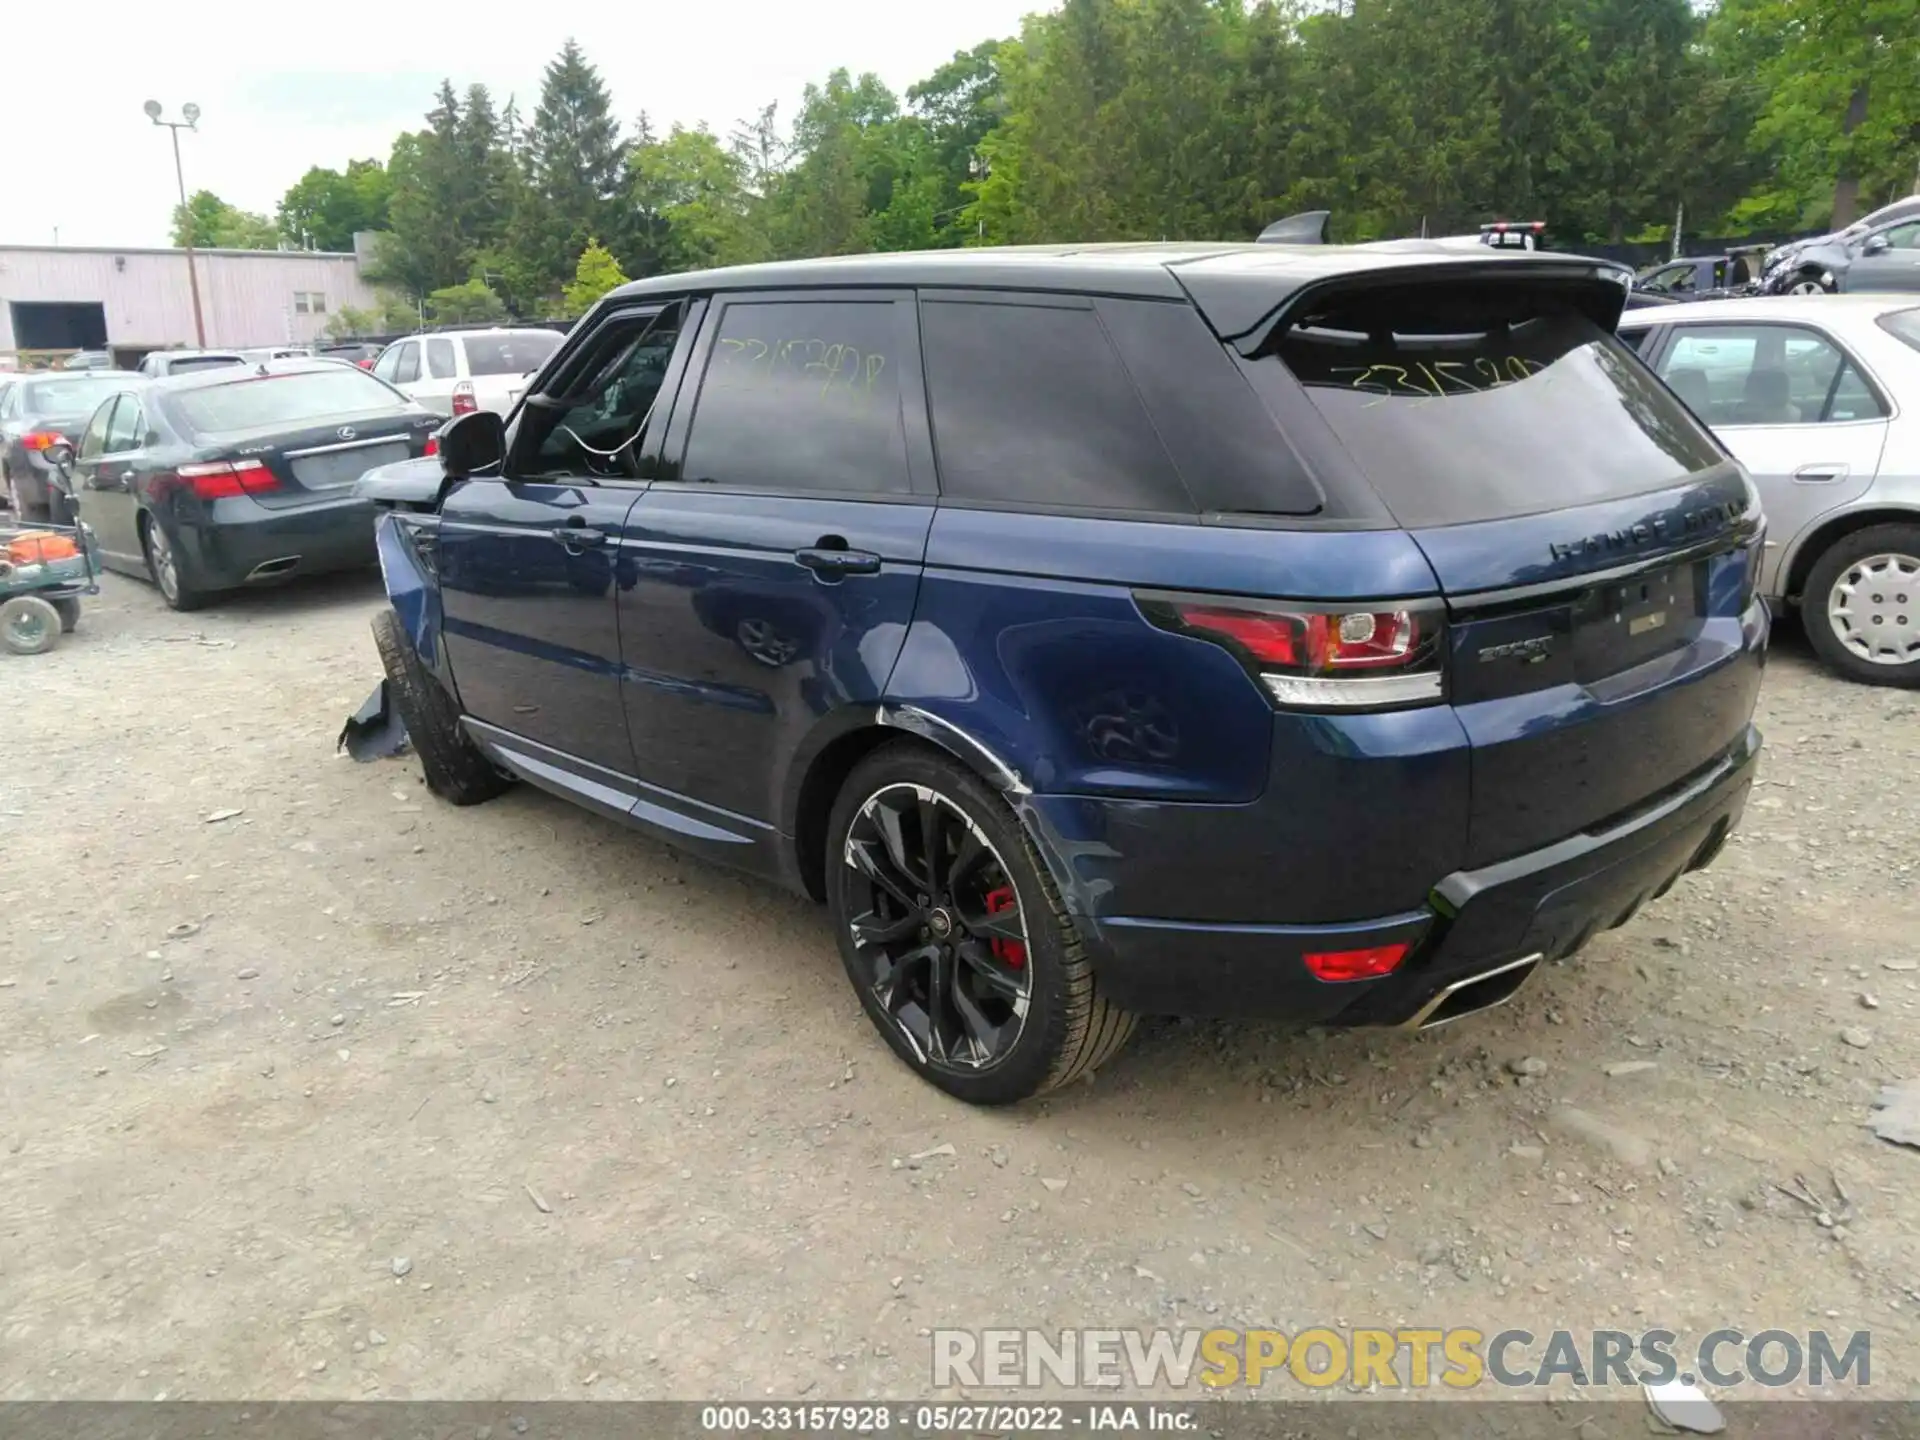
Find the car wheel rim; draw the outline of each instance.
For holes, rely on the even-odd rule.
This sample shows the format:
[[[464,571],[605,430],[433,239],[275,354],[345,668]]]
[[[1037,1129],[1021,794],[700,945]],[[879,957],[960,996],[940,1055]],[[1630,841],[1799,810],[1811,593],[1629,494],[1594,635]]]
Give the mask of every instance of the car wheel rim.
[[[1850,653],[1875,665],[1896,666],[1920,661],[1920,560],[1908,555],[1887,553],[1865,557],[1848,566],[1835,581],[1828,596],[1827,613],[1833,634]]]
[[[1789,287],[1788,293],[1794,295],[1816,295],[1825,293],[1825,288],[1821,283],[1815,280],[1802,280]]]
[[[1023,910],[1003,858],[978,826],[952,800],[925,786],[901,783],[878,790],[863,803],[846,836],[841,873],[842,894],[860,982],[921,1063],[935,1069],[974,1075],[1004,1063],[1024,1031],[1032,994],[1030,954]]]
[[[22,648],[31,648],[43,643],[49,628],[45,615],[33,607],[22,606],[7,618],[8,639]]]
[[[178,598],[178,578],[174,558],[164,532],[155,526],[149,530],[148,541],[150,555],[157,582],[164,596],[171,601]]]

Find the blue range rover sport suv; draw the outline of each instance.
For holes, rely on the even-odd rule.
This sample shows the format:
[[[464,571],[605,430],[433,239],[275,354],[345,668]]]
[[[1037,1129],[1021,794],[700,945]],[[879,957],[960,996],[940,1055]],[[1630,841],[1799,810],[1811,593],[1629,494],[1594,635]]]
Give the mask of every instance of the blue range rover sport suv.
[[[1760,741],[1751,725],[1768,625],[1754,588],[1764,524],[1740,466],[1612,333],[1626,295],[1611,267],[1555,255],[1441,252],[1415,243],[1381,247],[1130,245],[854,257],[659,277],[615,290],[580,322],[511,415],[468,414],[443,429],[439,458],[368,475],[390,605],[375,622],[391,694],[436,793],[459,805],[488,799],[515,779],[824,901],[859,1001],[896,1055],[935,1086],[974,1103],[1008,1103],[1075,1079],[1117,1052],[1140,1014],[1261,1017],[1336,1025],[1431,1026],[1489,1006],[1715,857],[1744,808]]]

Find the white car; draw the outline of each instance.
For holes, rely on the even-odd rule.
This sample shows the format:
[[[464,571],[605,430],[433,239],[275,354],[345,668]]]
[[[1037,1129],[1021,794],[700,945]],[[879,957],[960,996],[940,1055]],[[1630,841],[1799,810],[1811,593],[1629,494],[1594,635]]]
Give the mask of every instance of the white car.
[[[390,344],[372,367],[372,373],[391,384],[418,403],[442,415],[455,416],[480,410],[508,413],[524,392],[530,376],[555,352],[564,337],[557,331],[537,328],[485,328],[414,335]]]
[[[1913,295],[1741,297],[1629,311],[1618,331],[1751,473],[1768,519],[1768,536],[1759,585],[1771,603],[1798,605],[1808,637],[1827,664],[1858,681],[1887,685],[1920,685],[1920,308]]]

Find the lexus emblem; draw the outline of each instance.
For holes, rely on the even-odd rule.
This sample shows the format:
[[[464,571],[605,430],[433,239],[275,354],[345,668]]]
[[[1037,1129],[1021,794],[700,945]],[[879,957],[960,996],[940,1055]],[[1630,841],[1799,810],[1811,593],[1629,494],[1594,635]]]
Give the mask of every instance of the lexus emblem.
[[[349,441],[355,438],[357,433],[353,427],[349,426],[342,426],[336,432],[339,438],[344,441]]]

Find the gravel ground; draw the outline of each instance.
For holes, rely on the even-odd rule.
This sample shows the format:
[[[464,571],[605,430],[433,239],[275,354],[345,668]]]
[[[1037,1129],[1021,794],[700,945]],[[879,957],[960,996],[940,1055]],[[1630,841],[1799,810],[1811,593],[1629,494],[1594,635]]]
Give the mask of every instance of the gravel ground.
[[[0,663],[9,763],[0,774],[0,1398],[910,1397],[928,1390],[929,1327],[1378,1324],[1872,1330],[1875,1393],[1920,1398],[1920,1153],[1877,1140],[1864,1122],[1881,1085],[1920,1077],[1919,699],[1834,680],[1784,628],[1760,706],[1770,749],[1745,827],[1716,867],[1533,984],[1508,1009],[1428,1035],[1291,1033],[1259,1024],[1154,1024],[1093,1083],[1010,1113],[969,1112],[894,1064],[849,993],[821,912],[528,791],[464,812],[431,800],[411,758],[358,766],[332,753],[338,725],[378,676],[368,631],[378,584],[357,576],[173,616],[146,587],[114,578],[60,651]],[[1774,1187],[1799,1175],[1852,1196],[1832,1229]]]

